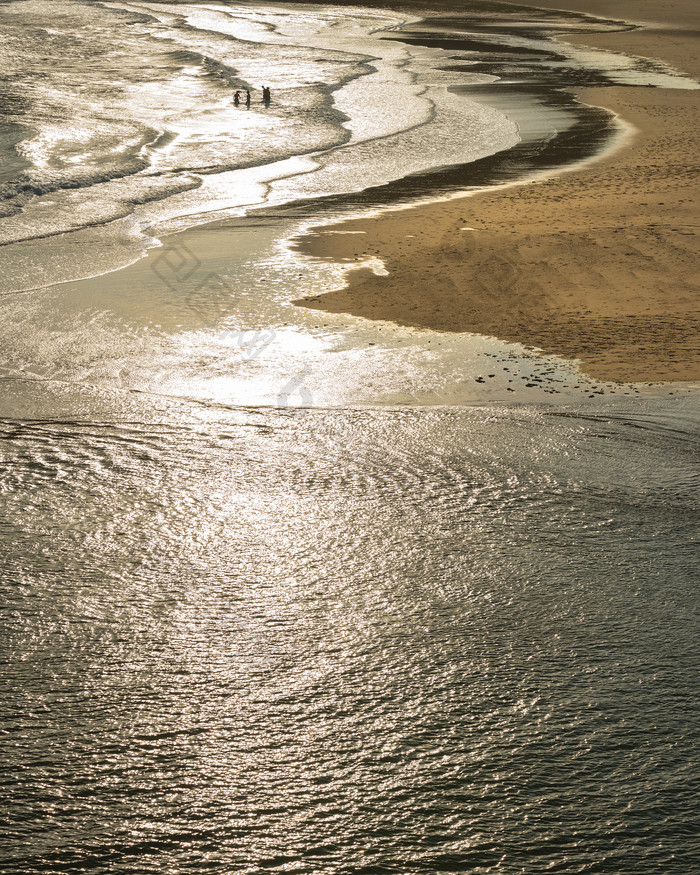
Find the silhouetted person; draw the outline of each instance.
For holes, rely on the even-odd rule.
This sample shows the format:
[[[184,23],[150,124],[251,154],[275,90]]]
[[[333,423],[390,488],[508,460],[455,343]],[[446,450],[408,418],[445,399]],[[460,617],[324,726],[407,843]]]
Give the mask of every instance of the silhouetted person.
[[[239,106],[240,102],[240,91],[236,90],[234,94],[233,100],[234,106]]]
[[[250,107],[251,101],[251,95],[249,90],[246,90],[246,97],[245,104],[246,102],[246,107]]]
[[[269,86],[263,86],[262,91],[262,100],[264,104],[269,104],[271,100],[271,94]]]

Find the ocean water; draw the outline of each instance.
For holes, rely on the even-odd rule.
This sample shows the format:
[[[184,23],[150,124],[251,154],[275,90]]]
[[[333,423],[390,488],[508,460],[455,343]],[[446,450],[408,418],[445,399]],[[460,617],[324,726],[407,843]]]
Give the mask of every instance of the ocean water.
[[[698,512],[700,409],[696,385],[617,385],[588,378],[571,363],[482,336],[444,335],[305,310],[290,302],[341,283],[346,267],[303,259],[291,246],[294,236],[315,223],[547,172],[573,160],[589,160],[625,135],[621,122],[574,103],[564,89],[580,84],[698,87],[660,64],[567,46],[554,34],[622,24],[476,3],[457,16],[421,20],[405,12],[333,5],[12,0],[0,4],[0,661],[0,870],[9,873],[289,873],[539,872],[686,873],[700,870],[698,736]],[[232,106],[235,89],[254,93],[250,109]],[[269,107],[259,100],[263,83],[273,90]]]

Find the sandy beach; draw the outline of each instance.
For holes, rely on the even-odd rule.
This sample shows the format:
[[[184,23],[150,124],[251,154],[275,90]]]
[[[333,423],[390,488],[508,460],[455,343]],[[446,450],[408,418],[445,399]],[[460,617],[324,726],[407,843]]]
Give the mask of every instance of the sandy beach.
[[[346,287],[295,302],[306,307],[447,332],[467,332],[493,336],[581,362],[581,370],[598,379],[622,381],[700,381],[700,305],[698,295],[699,91],[618,86],[586,88],[576,92],[581,102],[613,110],[629,130],[621,146],[596,161],[525,184],[313,229],[296,243],[301,252],[315,257],[349,263],[378,256],[389,273],[379,277],[364,267],[348,273]],[[585,36],[585,44],[657,59],[696,77],[700,72],[697,48],[698,9],[691,2],[670,3],[616,3],[615,16],[642,25],[638,30]],[[543,7],[610,17],[609,5],[594,0],[544,3]]]

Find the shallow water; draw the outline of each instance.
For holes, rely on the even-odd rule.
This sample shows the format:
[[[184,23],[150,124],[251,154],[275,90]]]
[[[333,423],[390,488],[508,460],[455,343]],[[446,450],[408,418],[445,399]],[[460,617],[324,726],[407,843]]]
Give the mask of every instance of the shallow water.
[[[479,160],[503,151],[507,180],[533,172],[534,164],[509,164],[508,150],[519,141],[547,142],[587,114],[560,90],[584,84],[624,83],[689,88],[699,84],[658,64],[558,43],[554,34],[625,26],[561,13],[529,15],[507,8],[495,13],[468,4],[461,19],[433,19],[426,25],[407,14],[357,7],[348,12],[324,5],[272,4],[239,5],[69,0],[14,0],[0,5],[0,72],[4,78],[0,97],[0,242],[9,265],[1,277],[3,289],[25,288],[102,273],[135,260],[167,232],[224,216],[301,201],[316,211],[324,200],[336,214],[347,208],[349,194],[378,189],[373,203],[419,198],[499,180],[498,164],[477,165]],[[582,149],[539,162],[544,169],[595,154],[615,132],[602,130],[594,113],[593,135],[586,126],[577,136]],[[70,265],[57,263],[46,240],[56,234],[71,251]],[[478,173],[446,179],[434,175],[435,168],[479,166]],[[233,107],[233,93],[252,88],[251,108]],[[486,100],[468,87],[495,85],[496,97]],[[22,241],[34,241],[37,257],[23,260]],[[260,89],[265,82],[272,88],[272,104],[261,104]],[[542,96],[542,90],[560,104],[556,113]],[[521,107],[523,87],[530,94],[529,109]]]
[[[436,193],[436,149],[448,163],[470,160],[521,133],[520,155],[533,153],[555,128],[572,132],[582,156],[591,152],[575,124],[592,116],[546,94],[530,75],[552,50],[540,44],[552,19],[522,23],[531,61],[512,67],[513,89],[493,102],[489,74],[443,69],[478,62],[465,51],[396,41],[397,16],[359,9],[339,17],[330,7],[20,1],[0,6],[0,22],[20,59],[5,90],[8,212],[0,227],[9,238],[56,232],[69,220],[79,231],[2,246],[0,345],[0,700],[1,870],[11,872],[507,872],[692,872],[700,866],[697,823],[698,475],[700,428],[697,387],[614,385],[584,378],[574,365],[489,338],[418,331],[304,310],[290,301],[341,283],[344,268],[302,259],[289,249],[290,238],[326,214],[344,214],[356,203],[387,205],[386,181],[423,167],[426,173],[400,182],[413,200]],[[232,116],[230,91],[264,76],[273,89],[273,108]],[[49,76],[43,54],[53,47],[64,60]],[[479,38],[495,23],[486,15],[471,25]],[[82,126],[65,122],[79,97]],[[465,116],[478,137],[458,136]],[[465,77],[482,84],[478,95],[464,90]]]
[[[160,411],[133,408],[107,420],[2,421],[3,539],[12,547],[3,569],[3,658],[11,671],[2,696],[5,811],[11,820],[3,857],[7,871],[478,872],[691,871],[697,858],[697,611],[697,426],[677,409],[651,419],[632,409],[594,416],[534,409],[460,408],[244,412],[164,403]]]

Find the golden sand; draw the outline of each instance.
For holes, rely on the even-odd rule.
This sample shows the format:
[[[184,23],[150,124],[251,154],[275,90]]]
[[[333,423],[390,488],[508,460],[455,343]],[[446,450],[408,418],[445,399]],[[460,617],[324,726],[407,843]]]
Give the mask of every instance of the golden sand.
[[[698,208],[700,201],[700,91],[619,86],[581,90],[580,101],[611,109],[635,129],[620,148],[597,161],[540,181],[314,229],[298,241],[299,250],[313,256],[346,262],[376,256],[383,260],[389,275],[378,277],[365,268],[349,272],[346,287],[297,302],[308,307],[438,330],[487,334],[580,361],[582,369],[597,378],[612,380],[700,380],[700,297],[698,293]],[[615,4],[616,15],[648,23],[638,31],[593,35],[585,41],[606,48],[660,59],[696,76],[700,72],[699,39],[691,33],[699,16],[692,2],[623,2]],[[610,16],[603,0],[539,4]],[[665,23],[660,27],[648,25],[656,19]]]

